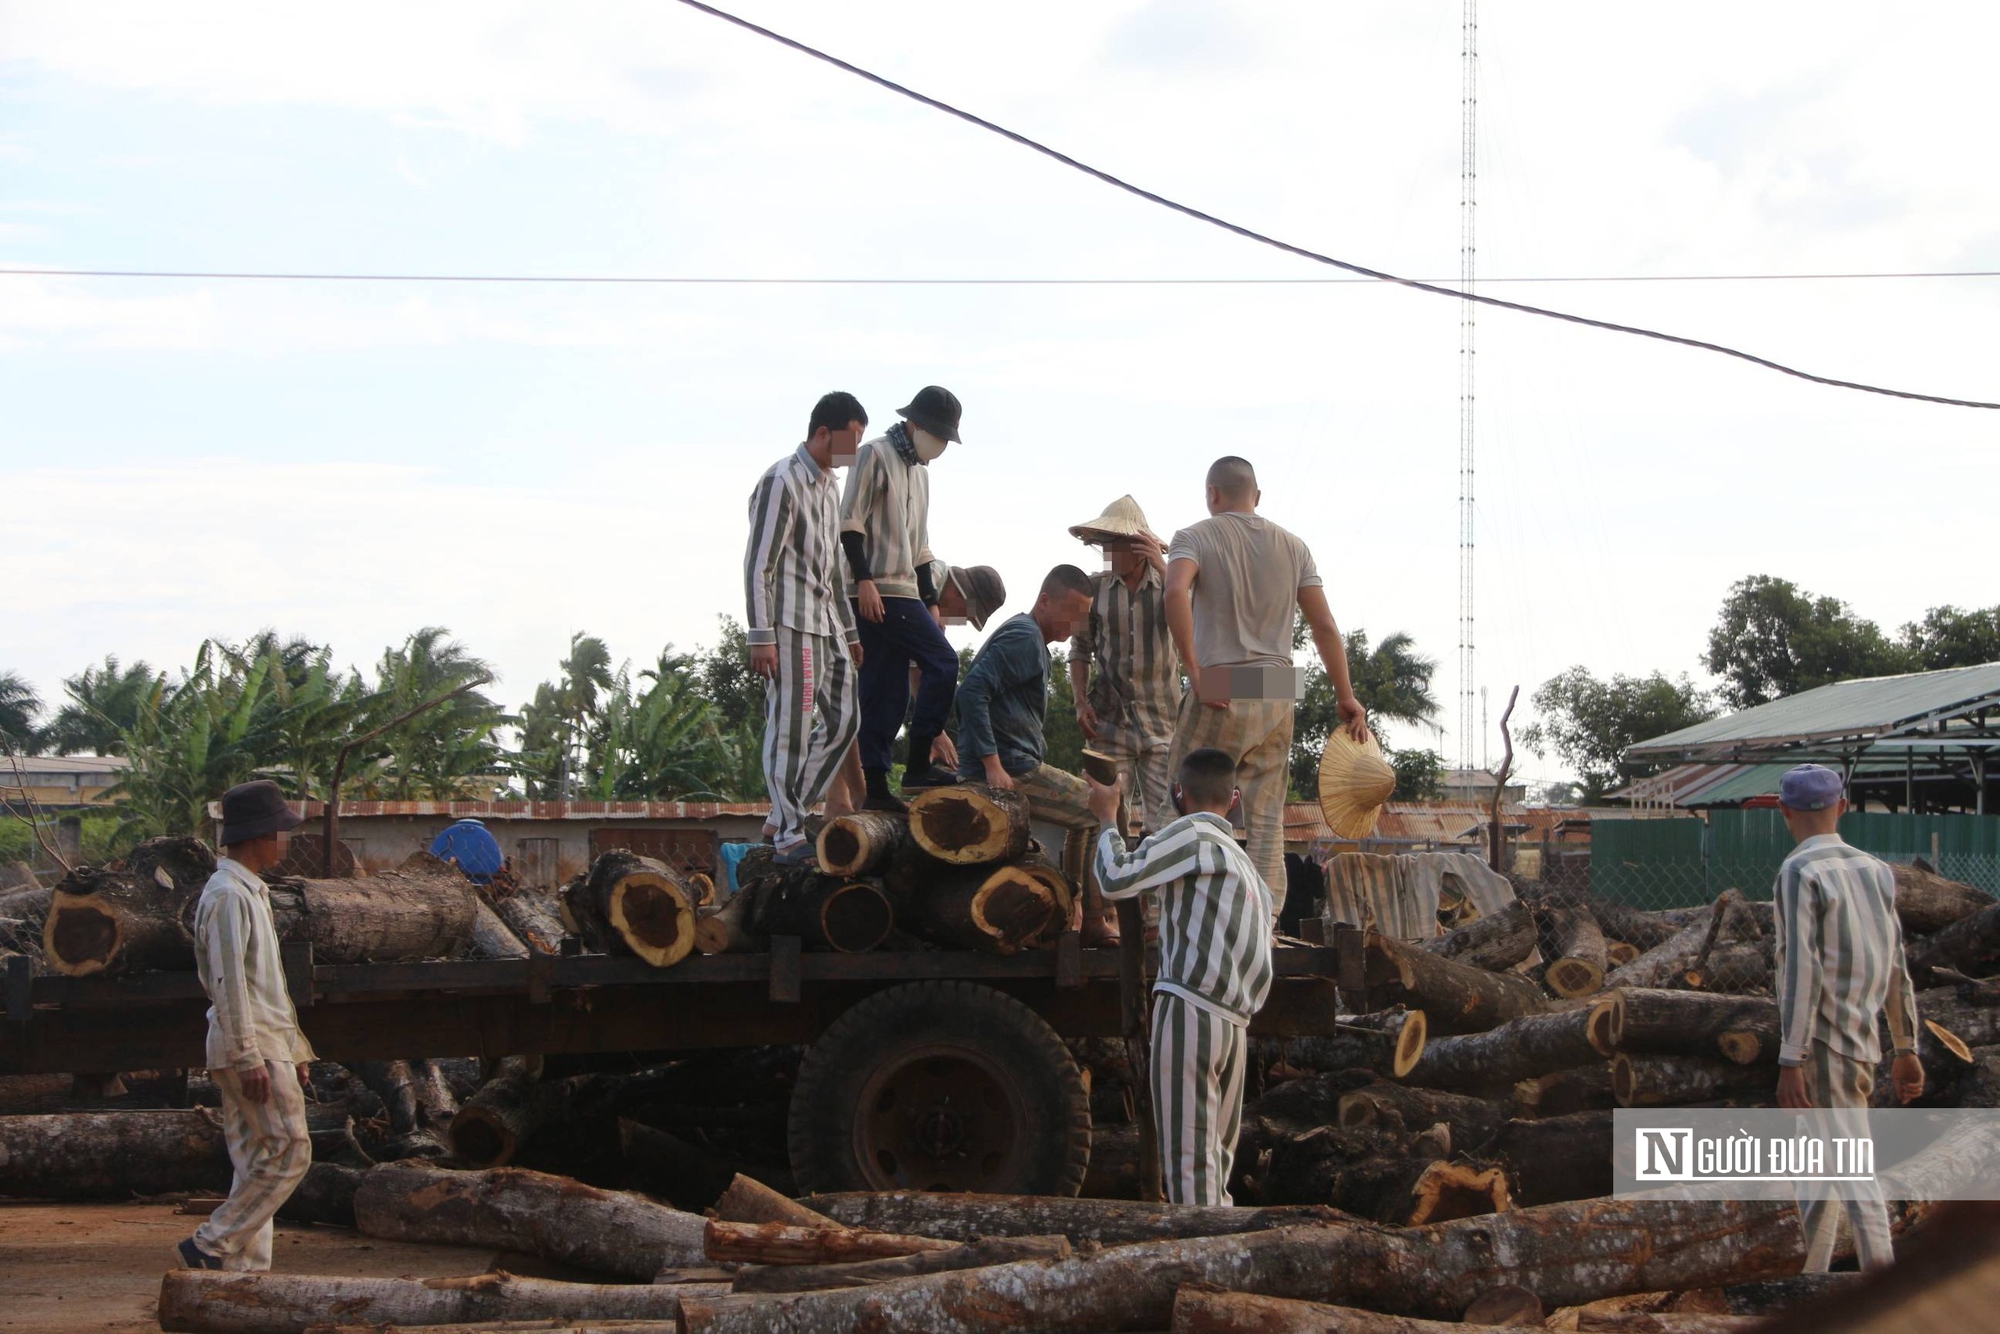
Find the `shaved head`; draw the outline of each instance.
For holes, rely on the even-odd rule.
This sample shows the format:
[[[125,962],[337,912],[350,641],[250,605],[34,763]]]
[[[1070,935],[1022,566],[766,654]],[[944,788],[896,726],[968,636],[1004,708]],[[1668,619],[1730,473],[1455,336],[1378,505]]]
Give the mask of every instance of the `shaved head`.
[[[1252,499],[1258,491],[1254,467],[1246,460],[1236,456],[1226,456],[1212,463],[1206,477],[1206,485],[1215,489],[1225,503],[1239,503]]]

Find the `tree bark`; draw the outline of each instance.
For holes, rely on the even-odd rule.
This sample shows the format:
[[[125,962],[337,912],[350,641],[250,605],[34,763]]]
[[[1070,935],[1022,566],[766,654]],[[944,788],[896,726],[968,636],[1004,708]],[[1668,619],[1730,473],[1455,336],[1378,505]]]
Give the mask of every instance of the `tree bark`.
[[[1026,852],[1031,835],[1029,801],[1017,790],[998,790],[982,784],[964,784],[927,790],[910,802],[909,827],[912,837],[928,854],[952,864],[1012,863]]]
[[[1507,1212],[1512,1206],[1509,1186],[1503,1169],[1481,1162],[1378,1157],[1350,1162],[1335,1173],[1326,1202],[1348,1214],[1397,1227],[1439,1223],[1472,1216]]]
[[[827,819],[816,842],[817,862],[826,875],[848,878],[880,874],[900,849],[911,841],[908,819],[891,813],[863,811]]]
[[[1972,1048],[2000,1045],[2000,1006],[1966,1004],[1952,987],[1939,987],[1917,993],[1917,1012],[1920,1020],[1936,1021]]]
[[[1664,943],[1675,935],[1683,924],[1673,920],[1666,915],[1648,912],[1619,901],[1588,893],[1578,893],[1567,899],[1583,905],[1597,921],[1607,941],[1617,941],[1630,945],[1642,954]]]
[[[1525,1080],[1515,1086],[1514,1099],[1524,1112],[1538,1118],[1558,1117],[1582,1111],[1607,1109],[1617,1105],[1608,1061],[1554,1072],[1533,1080]]]
[[[217,1334],[298,1334],[325,1323],[334,1312],[345,1323],[379,1327],[390,1324],[416,1327],[468,1322],[647,1319],[674,1320],[679,1313],[682,1293],[674,1286],[588,1284],[519,1278],[501,1271],[460,1278],[423,1279],[229,1272],[168,1269],[160,1286],[159,1319],[162,1330]]]
[[[281,941],[311,943],[315,964],[412,961],[459,956],[473,935],[478,898],[474,885],[454,868],[435,862],[348,880],[280,879],[269,882],[272,910]]]
[[[1278,1039],[1252,1038],[1257,1058],[1265,1064],[1281,1061],[1296,1068],[1312,1071],[1334,1071],[1366,1067],[1383,1076],[1404,1079],[1420,1068],[1429,1046],[1426,1018],[1422,1010],[1403,1010],[1392,1028],[1375,1029],[1349,1024],[1335,1024],[1334,1033]],[[1410,1082],[1426,1082],[1412,1078]]]
[[[393,1163],[372,1168],[356,1193],[354,1204],[359,1231],[380,1238],[523,1251],[586,1269],[646,1282],[667,1266],[704,1263],[701,1218],[632,1195],[602,1190],[563,1178],[512,1168],[452,1172],[412,1163]]]
[[[454,1095],[433,1062],[396,1060],[385,1062],[357,1062],[352,1068],[354,1074],[383,1100],[389,1114],[391,1133],[400,1137],[415,1134],[434,1136],[442,1149],[458,1110]]]
[[[1723,1285],[1797,1270],[1804,1252],[1794,1204],[1595,1200],[1566,1203],[1409,1229],[1339,1225],[1114,1247],[1061,1262],[1026,1262],[910,1279],[874,1287],[773,1299],[685,1299],[681,1312],[688,1334],[727,1334],[734,1331],[828,1334],[864,1329],[921,1329],[930,1334],[995,1334],[999,1331],[1095,1331],[1163,1328],[1181,1284],[1204,1281],[1240,1291],[1363,1306],[1390,1313],[1450,1319],[1498,1282],[1518,1283],[1552,1306],[1577,1304],[1609,1295]]]
[[[658,860],[619,848],[600,854],[586,875],[564,887],[561,900],[587,946],[598,952],[635,955],[655,967],[671,967],[694,948],[695,895],[677,872]]]
[[[801,1227],[837,1228],[847,1226],[785,1196],[760,1181],[737,1173],[714,1204],[713,1217],[724,1221],[740,1223],[783,1223]]]
[[[1451,1149],[1456,1152],[1474,1151],[1489,1141],[1507,1115],[1504,1106],[1491,1100],[1432,1089],[1405,1087],[1393,1083],[1379,1082],[1343,1095],[1338,1102],[1338,1125],[1348,1128],[1375,1128],[1395,1133],[1415,1134],[1441,1122],[1451,1127]]]
[[[756,932],[762,936],[781,935],[799,936],[808,950],[848,953],[869,951],[882,943],[896,923],[887,898],[878,886],[863,880],[847,880],[808,872],[761,883],[752,891],[756,896],[751,909]]]
[[[1366,979],[1369,986],[1383,986],[1393,993],[1389,998],[1424,1010],[1430,1032],[1448,1034],[1484,1031],[1523,1014],[1537,1013],[1546,1007],[1539,988],[1527,979],[1513,974],[1488,972],[1440,956],[1370,930],[1364,940]]]
[[[750,1267],[737,1272],[732,1291],[739,1293],[788,1293],[854,1287],[927,1274],[981,1267],[1030,1259],[1061,1260],[1073,1253],[1067,1237],[992,1238],[904,1256],[826,1264],[787,1264]]]
[[[1542,950],[1545,959],[1544,980],[1549,989],[1565,999],[1593,995],[1602,987],[1607,964],[1606,943],[1598,924],[1587,909],[1579,907],[1546,909],[1541,924],[1541,938],[1546,942]]]
[[[1631,963],[1613,970],[1605,979],[1605,987],[1663,988],[1685,986],[1685,974],[1706,945],[1756,939],[1761,933],[1753,915],[1748,910],[1739,891],[1732,889],[1723,891],[1707,914],[1683,927],[1667,941],[1647,951]]]
[[[671,1134],[622,1117],[618,1122],[624,1187],[663,1199],[675,1207],[695,1214],[719,1203],[738,1176],[712,1153]]]
[[[1762,1316],[1779,1314],[1829,1293],[1843,1290],[1867,1281],[1863,1273],[1851,1272],[1803,1273],[1725,1285],[1724,1298],[1731,1313],[1741,1316]]]
[[[1915,986],[1922,987],[1932,983],[1932,968],[1945,967],[1961,971],[1988,963],[2000,955],[2000,904],[1993,904],[1978,910],[1931,935],[1906,940],[1906,954],[1910,973]]]
[[[1597,1109],[1544,1118],[1508,1120],[1485,1149],[1506,1168],[1517,1208],[1610,1195],[1613,1190],[1613,1112],[1609,1109]]]
[[[351,1228],[355,1226],[353,1198],[367,1169],[329,1161],[314,1161],[300,1184],[278,1211],[278,1218],[289,1222],[316,1223]]]
[[[1604,1056],[1590,1043],[1589,1028],[1608,1001],[1597,1005],[1515,1018],[1485,1032],[1438,1038],[1429,1042],[1404,1081],[1418,1086],[1466,1091],[1501,1091],[1518,1082],[1558,1070],[1600,1062]]]
[[[1610,993],[1609,1055],[1618,1050],[1638,1054],[1714,1057],[1718,1054],[1739,1064],[1775,1064],[1780,1040],[1778,1010],[1775,999],[1677,990],[1629,988]]]
[[[532,1133],[561,1113],[563,1083],[544,1084],[525,1063],[517,1063],[481,1086],[451,1118],[448,1128],[449,1144],[457,1156],[476,1168],[501,1167],[511,1162]]]
[[[205,1107],[185,1110],[76,1113],[0,1117],[0,1194],[59,1200],[125,1200],[133,1196],[192,1190],[228,1190],[232,1173],[217,1114]]]
[[[530,952],[528,946],[511,930],[493,907],[482,897],[475,897],[475,914],[470,943],[469,957],[481,959],[527,958]]]
[[[185,919],[215,866],[215,857],[205,843],[195,838],[169,837],[145,840],[124,860],[97,867],[77,867],[53,887],[43,925],[42,948],[46,964],[65,976],[112,974],[145,969],[192,969],[193,941]]]
[[[1505,971],[1526,960],[1536,947],[1537,933],[1532,913],[1527,904],[1515,901],[1496,913],[1476,919],[1422,945],[1426,951],[1466,965],[1491,971]]]
[[[1720,946],[1684,974],[1682,981],[1687,987],[1718,994],[1770,993],[1774,987],[1773,941],[1734,943]]]
[[[1994,904],[1993,896],[1972,886],[1945,878],[1922,866],[1892,863],[1895,885],[1895,909],[1906,933],[1926,935],[1939,931]]]
[[[494,910],[511,931],[533,951],[542,954],[559,954],[565,931],[553,897],[532,889],[523,889],[494,901]]]
[[[695,948],[704,955],[731,953],[760,952],[768,947],[768,941],[750,930],[750,914],[756,891],[756,886],[746,884],[728,903],[716,909],[705,910],[697,916],[695,928]]]
[[[1769,1103],[1775,1096],[1776,1074],[1767,1067],[1742,1065],[1718,1058],[1668,1055],[1636,1056],[1622,1052],[1612,1060],[1612,1085],[1620,1107],[1685,1106],[1696,1103],[1747,1097]]]
[[[1383,1314],[1353,1307],[1228,1291],[1201,1285],[1185,1285],[1176,1292],[1171,1313],[1171,1334],[1471,1334],[1500,1327],[1484,1324],[1475,1325]]]
[[[1048,883],[1014,867],[981,864],[970,866],[939,866],[911,891],[906,926],[921,937],[946,948],[1013,953],[1039,939],[1057,920],[1057,897]]]
[[[708,1259],[718,1263],[746,1263],[770,1265],[818,1265],[897,1257],[952,1248],[958,1243],[919,1236],[894,1234],[837,1225],[829,1228],[800,1226],[784,1223],[735,1223],[712,1219],[707,1221],[703,1244]]]
[[[912,1192],[848,1192],[807,1197],[802,1203],[844,1225],[965,1242],[985,1237],[1063,1235],[1078,1243],[1094,1242],[1107,1247],[1145,1241],[1231,1235],[1338,1219],[1334,1211],[1314,1205],[1260,1209],[1050,1197]]]

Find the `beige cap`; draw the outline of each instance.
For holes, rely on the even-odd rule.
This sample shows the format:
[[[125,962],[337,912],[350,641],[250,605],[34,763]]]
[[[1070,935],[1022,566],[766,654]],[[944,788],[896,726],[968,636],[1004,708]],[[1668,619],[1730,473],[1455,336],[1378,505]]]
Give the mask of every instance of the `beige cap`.
[[[1332,732],[1324,748],[1319,771],[1319,799],[1325,821],[1338,837],[1355,840],[1365,839],[1373,833],[1380,812],[1393,793],[1397,782],[1395,771],[1384,757],[1372,730],[1364,743],[1355,742],[1343,727]]]
[[[1150,532],[1145,516],[1135,499],[1128,494],[1111,503],[1101,515],[1086,523],[1073,526],[1069,529],[1072,535],[1087,543],[1100,543],[1109,539],[1128,537]]]

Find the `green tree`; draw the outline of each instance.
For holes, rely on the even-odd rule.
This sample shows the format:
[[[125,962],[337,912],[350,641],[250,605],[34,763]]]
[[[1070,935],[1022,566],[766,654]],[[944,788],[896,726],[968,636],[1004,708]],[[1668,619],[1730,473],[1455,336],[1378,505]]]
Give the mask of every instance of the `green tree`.
[[[599,693],[613,688],[613,679],[608,648],[601,639],[578,632],[571,637],[569,655],[559,665],[562,674],[557,687],[557,696],[565,729],[561,745],[556,796],[567,799],[575,785],[574,778],[585,755],[588,726],[598,706]]]
[[[35,721],[42,709],[42,703],[38,695],[25,679],[13,672],[0,672],[0,746],[21,754],[36,754],[42,749],[44,738]]]
[[[108,794],[120,807],[125,832],[138,836],[205,833],[207,802],[235,784],[259,776],[275,749],[275,676],[281,674],[285,663],[275,654],[249,658],[210,641],[200,645],[193,668],[170,689],[164,679],[158,680],[120,740],[132,768]]]
[[[1396,773],[1397,781],[1391,799],[1399,801],[1435,801],[1441,796],[1444,767],[1442,758],[1436,751],[1426,748],[1390,750],[1388,758]]]
[[[1967,611],[1948,605],[1929,609],[1921,621],[1903,625],[1899,639],[1919,669],[1927,671],[2000,662],[2000,605]]]
[[[1646,677],[1614,676],[1602,682],[1580,665],[1543,684],[1532,697],[1538,718],[1520,733],[1523,744],[1538,755],[1557,754],[1580,774],[1587,802],[1600,801],[1606,792],[1650,771],[1651,766],[1625,764],[1623,754],[1628,746],[1684,728],[1714,716],[1715,710],[1706,693],[1684,675],[1675,681],[1658,672]]]
[[[1392,633],[1372,648],[1366,631],[1357,629],[1343,635],[1350,678],[1378,739],[1386,741],[1384,721],[1418,726],[1432,719],[1440,710],[1431,685],[1437,663],[1415,650],[1413,637],[1403,632]],[[1301,800],[1317,792],[1317,774],[1321,752],[1329,735],[1340,725],[1334,684],[1314,654],[1306,669],[1304,690],[1295,715],[1290,768],[1293,795]],[[1311,640],[1302,617],[1295,623],[1294,649],[1306,649]]]
[[[468,794],[472,780],[501,774],[503,754],[497,739],[500,728],[513,722],[497,704],[478,690],[470,690],[384,733],[378,740],[380,773],[376,783],[390,799],[450,799]],[[407,638],[402,647],[385,651],[378,665],[368,727],[492,676],[491,666],[450,637],[447,628],[427,626]]]
[[[87,753],[102,756],[123,754],[122,733],[136,722],[141,705],[153,690],[159,675],[143,659],[123,667],[115,655],[107,655],[102,664],[65,679],[64,686],[69,701],[58,711],[47,730],[49,743],[60,755]]]
[[[1702,664],[1723,680],[1722,696],[1733,708],[1748,708],[1832,682],[1901,672],[1911,669],[1915,659],[1909,650],[1887,638],[1876,624],[1858,616],[1839,599],[1806,593],[1787,580],[1759,574],[1733,584],[1710,634]]]
[[[1070,773],[1080,773],[1085,740],[1075,714],[1075,701],[1068,670],[1068,649],[1066,643],[1050,646],[1051,666],[1044,730],[1044,761],[1054,767]]]

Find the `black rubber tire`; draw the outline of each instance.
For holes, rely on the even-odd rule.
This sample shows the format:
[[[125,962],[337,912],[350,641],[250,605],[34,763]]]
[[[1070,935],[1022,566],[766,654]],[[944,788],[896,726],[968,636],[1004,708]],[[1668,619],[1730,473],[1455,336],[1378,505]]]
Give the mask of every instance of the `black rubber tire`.
[[[930,981],[901,985],[875,994],[843,1013],[803,1058],[789,1107],[788,1138],[792,1169],[800,1193],[938,1187],[981,1192],[1076,1196],[1089,1163],[1092,1125],[1085,1078],[1061,1037],[1025,1004],[992,988],[964,981]],[[923,1118],[927,1127],[946,1119],[908,1106],[891,1108],[898,1092],[940,1072],[970,1081],[986,1098],[967,1118],[953,1112],[948,1121],[961,1131],[969,1119],[975,1127],[957,1142],[944,1135],[924,1137],[923,1143],[955,1150],[931,1162],[956,1161],[944,1180],[930,1181],[917,1155],[882,1158],[883,1147],[897,1135],[881,1128],[894,1117]],[[870,1100],[873,1114],[863,1115],[863,1098]]]

